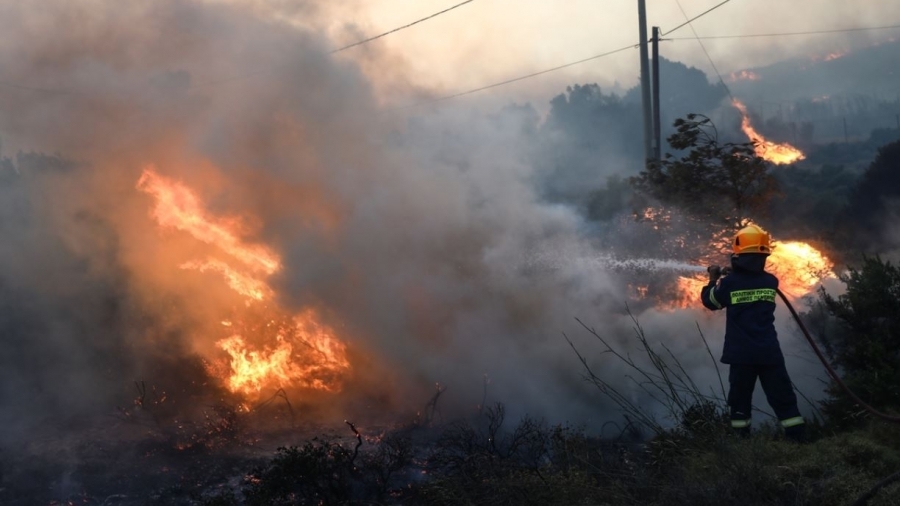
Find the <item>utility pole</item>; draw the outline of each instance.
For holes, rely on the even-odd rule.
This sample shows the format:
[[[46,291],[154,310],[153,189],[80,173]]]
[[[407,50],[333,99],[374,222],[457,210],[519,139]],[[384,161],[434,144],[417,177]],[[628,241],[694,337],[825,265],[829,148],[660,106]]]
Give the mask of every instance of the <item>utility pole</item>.
[[[652,29],[652,60],[653,64],[652,77],[652,100],[653,122],[653,160],[658,163],[661,159],[661,136],[660,113],[660,92],[659,88],[660,84],[659,69],[659,27],[654,26]]]
[[[645,155],[645,165],[653,158],[653,151],[651,145],[652,130],[651,121],[651,102],[650,83],[646,19],[646,11],[645,0],[638,0],[639,33],[640,41],[640,59],[643,120]]]

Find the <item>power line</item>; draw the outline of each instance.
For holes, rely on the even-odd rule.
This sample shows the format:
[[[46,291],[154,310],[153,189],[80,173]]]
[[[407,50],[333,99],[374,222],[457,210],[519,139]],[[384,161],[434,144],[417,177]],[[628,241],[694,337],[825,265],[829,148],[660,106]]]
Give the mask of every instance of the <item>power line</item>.
[[[705,11],[691,19],[687,19],[687,15],[684,16],[687,20],[686,22],[664,33],[661,33],[661,35],[666,35],[674,32],[687,25],[689,25],[695,20],[709,13],[725,4],[731,0],[725,0],[720,3]],[[682,12],[684,15],[684,11],[682,8]]]
[[[679,0],[675,0],[682,13],[687,20],[685,24],[689,26],[694,34],[695,38],[700,45],[707,58],[717,75],[721,84],[725,89],[730,98],[734,101],[734,97],[729,88],[722,77],[710,55],[702,41],[698,35],[692,24],[692,19],[687,19],[689,18],[681,5]],[[693,19],[697,19],[697,17],[693,18]]]
[[[347,45],[329,52],[329,54],[333,54],[339,52],[367,43],[423,22],[472,2],[475,0],[467,0],[441,11],[399,27],[375,36]]]
[[[328,54],[333,54],[358,46],[362,45],[413,26],[473,2],[475,0],[466,0],[443,10],[380,34],[356,42],[333,50],[328,52]],[[262,75],[269,74],[276,69],[271,69],[253,71],[243,74],[217,80],[204,82],[192,85],[193,88],[219,85],[234,81]],[[0,87],[5,87],[15,89],[52,94],[78,94],[68,90],[43,88],[23,85],[11,82],[0,81]]]
[[[820,34],[825,34],[860,31],[872,31],[877,30],[900,29],[900,24],[894,25],[870,27],[857,27],[837,29],[822,30],[795,32],[769,33],[753,34],[726,35],[722,35],[695,37],[671,37],[666,40],[695,40],[700,39],[704,40],[711,39],[731,39],[748,38],[809,35]]]
[[[633,44],[573,62],[567,63],[559,66],[491,84],[426,101],[397,108],[398,109],[404,109],[427,105],[447,100],[512,83],[545,74],[607,56],[638,47],[634,44]]]
[[[397,32],[428,20],[470,3],[475,0],[466,0],[443,10],[380,34],[353,43],[333,50],[328,52],[328,54],[334,54],[354,47],[359,46]],[[228,83],[234,81],[271,73],[276,69],[267,69],[265,70],[259,70],[239,75],[208,82],[192,85],[192,88],[218,85]]]
[[[455,98],[519,81],[551,72],[617,53],[625,50],[638,47],[638,45],[627,46],[580,60],[537,72],[510,79],[500,82],[465,91],[427,101],[398,108],[399,109],[404,109],[426,105]],[[732,0],[724,0],[724,1],[709,9],[699,14],[693,18],[665,33],[673,33],[693,21],[702,17]]]

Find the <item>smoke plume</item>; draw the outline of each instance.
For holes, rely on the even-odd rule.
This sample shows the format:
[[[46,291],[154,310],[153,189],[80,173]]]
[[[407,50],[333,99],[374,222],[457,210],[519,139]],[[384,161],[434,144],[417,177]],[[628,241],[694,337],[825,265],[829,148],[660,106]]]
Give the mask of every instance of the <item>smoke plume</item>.
[[[529,156],[528,118],[509,113],[486,117],[453,108],[407,116],[383,110],[358,65],[328,55],[332,44],[316,31],[266,17],[261,6],[162,0],[103,8],[91,2],[11,3],[0,8],[0,74],[6,82],[0,95],[0,131],[6,152],[0,180],[0,225],[5,239],[0,247],[0,298],[6,352],[0,377],[0,414],[14,421],[109,409],[133,396],[132,381],[144,379],[183,391],[222,387],[192,385],[205,377],[203,361],[218,352],[210,333],[223,309],[237,304],[220,278],[177,268],[182,262],[216,248],[156,226],[149,214],[153,200],[134,186],[146,166],[195,190],[215,215],[242,218],[246,223],[243,240],[275,249],[284,267],[270,279],[280,305],[295,310],[313,307],[355,352],[354,390],[340,398],[369,410],[412,409],[425,403],[437,382],[447,388],[447,411],[472,409],[482,402],[507,402],[515,410],[555,419],[600,422],[617,416],[597,392],[582,381],[578,362],[562,335],[570,335],[600,373],[618,383],[638,401],[647,397],[624,377],[624,366],[599,356],[574,316],[626,346],[634,329],[625,307],[627,278],[591,260],[615,238],[587,226],[576,209],[543,201]],[[698,311],[663,312],[647,309],[640,316],[652,341],[664,341],[707,384],[718,384],[693,323],[699,318],[710,336],[723,327]],[[528,258],[556,253],[567,261],[536,265]],[[301,12],[313,18],[320,12],[311,6]]]

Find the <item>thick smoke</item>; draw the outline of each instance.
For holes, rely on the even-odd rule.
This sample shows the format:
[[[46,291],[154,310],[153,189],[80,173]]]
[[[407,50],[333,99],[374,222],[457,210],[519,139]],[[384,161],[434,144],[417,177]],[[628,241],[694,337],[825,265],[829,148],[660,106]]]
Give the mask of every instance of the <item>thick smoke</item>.
[[[580,365],[562,335],[569,335],[599,373],[641,401],[647,398],[625,376],[624,365],[598,355],[599,348],[573,318],[578,317],[617,344],[627,345],[634,327],[625,309],[627,279],[590,260],[615,237],[597,235],[571,207],[543,202],[529,158],[528,120],[511,113],[488,118],[454,109],[407,118],[381,110],[360,68],[328,55],[328,42],[317,33],[257,16],[257,9],[174,0],[102,9],[68,3],[14,4],[0,8],[0,23],[6,43],[0,47],[0,75],[9,82],[0,94],[0,136],[15,149],[62,153],[62,158],[22,154],[2,167],[3,244],[0,248],[0,301],[4,306],[3,333],[7,351],[0,393],[4,417],[22,420],[25,413],[92,412],[128,401],[132,379],[162,380],[189,383],[204,370],[194,356],[213,349],[205,334],[219,309],[233,303],[220,281],[176,269],[198,246],[176,232],[162,234],[149,218],[150,198],[134,189],[141,171],[147,164],[197,190],[216,214],[247,217],[257,228],[247,240],[268,245],[282,254],[285,268],[273,280],[281,304],[294,309],[315,307],[360,356],[355,403],[378,410],[422,407],[438,382],[448,388],[446,408],[473,408],[484,400],[509,403],[515,412],[594,423],[618,417],[598,392],[581,381]],[[647,310],[639,315],[652,342],[664,341],[703,384],[719,384],[693,323],[700,318],[707,336],[719,336],[723,323],[690,310],[672,313]],[[555,252],[572,261],[545,265],[528,262],[533,253]]]

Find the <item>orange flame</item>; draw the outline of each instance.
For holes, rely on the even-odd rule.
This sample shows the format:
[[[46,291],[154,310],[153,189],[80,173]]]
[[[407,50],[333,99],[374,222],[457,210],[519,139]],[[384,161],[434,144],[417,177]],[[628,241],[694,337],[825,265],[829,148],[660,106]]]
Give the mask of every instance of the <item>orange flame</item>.
[[[137,188],[155,197],[157,202],[152,214],[162,227],[172,227],[187,232],[195,238],[205,243],[215,245],[255,270],[260,270],[269,275],[280,269],[280,261],[271,251],[261,246],[246,246],[232,229],[236,227],[236,221],[218,220],[207,217],[199,200],[187,187],[167,180],[158,174],[151,168],[146,168],[138,181]]]
[[[246,312],[235,319],[221,320],[221,326],[229,330],[228,337],[217,341],[217,347],[229,354],[228,371],[222,379],[226,387],[233,392],[249,396],[257,395],[265,388],[303,387],[327,391],[340,391],[342,375],[350,369],[345,346],[331,329],[318,321],[315,313],[309,309],[291,317],[278,308],[258,307],[251,314],[250,303],[271,299],[274,292],[264,278],[281,270],[281,259],[265,246],[245,244],[239,235],[240,221],[208,216],[198,197],[187,187],[157,174],[153,169],[147,167],[138,181],[137,188],[153,196],[156,200],[152,215],[160,226],[173,228],[186,232],[199,241],[212,245],[239,261],[237,267],[219,259],[185,262],[179,267],[200,272],[214,271],[222,275],[227,285],[234,291],[247,299]],[[247,343],[246,336],[253,336],[255,342],[268,338],[268,342],[260,344]]]
[[[231,372],[226,384],[229,390],[247,395],[255,395],[268,386],[289,386],[310,388],[326,391],[339,391],[339,377],[350,365],[346,357],[346,346],[339,341],[331,330],[315,321],[315,315],[309,310],[294,317],[290,322],[278,323],[274,320],[266,321],[266,326],[275,327],[275,347],[265,346],[261,349],[252,349],[239,334],[234,334],[216,344],[229,354]]]
[[[766,263],[766,270],[779,278],[779,287],[783,293],[792,299],[798,299],[812,293],[823,280],[837,277],[833,271],[834,264],[825,255],[809,244],[796,241],[774,241],[773,250]],[[676,281],[676,291],[673,298],[660,304],[663,309],[673,309],[697,307],[699,303],[699,295],[702,287],[709,283],[705,273],[690,277],[680,275]]]
[[[687,308],[694,307],[698,305],[701,289],[708,284],[708,277],[705,275],[699,275],[694,277],[680,276],[676,279],[677,285],[676,299],[667,305],[667,309]]]
[[[834,263],[814,247],[806,243],[793,241],[784,242],[776,241],[773,245],[773,250],[767,262],[767,269],[779,278],[779,287],[785,294],[794,298],[799,298],[810,293],[823,279],[836,277],[833,271]]]
[[[274,350],[266,349],[262,351],[248,351],[247,346],[242,337],[238,335],[234,335],[228,338],[218,341],[217,345],[231,356],[231,366],[233,373],[227,380],[227,387],[233,392],[241,392],[247,394],[258,393],[268,382],[289,383],[295,377],[299,375],[291,362],[292,346],[281,338]]]
[[[236,292],[246,297],[259,301],[269,297],[271,295],[271,291],[267,285],[262,281],[242,273],[232,268],[226,263],[222,261],[213,259],[209,259],[203,262],[197,261],[192,261],[184,263],[180,266],[183,269],[192,270],[196,270],[201,272],[214,271],[221,273],[229,287]]]
[[[745,105],[735,98],[732,103],[740,112],[742,116],[741,128],[754,144],[754,150],[758,156],[768,161],[778,165],[794,163],[794,162],[805,159],[803,152],[787,143],[777,143],[767,140],[753,128]]]

